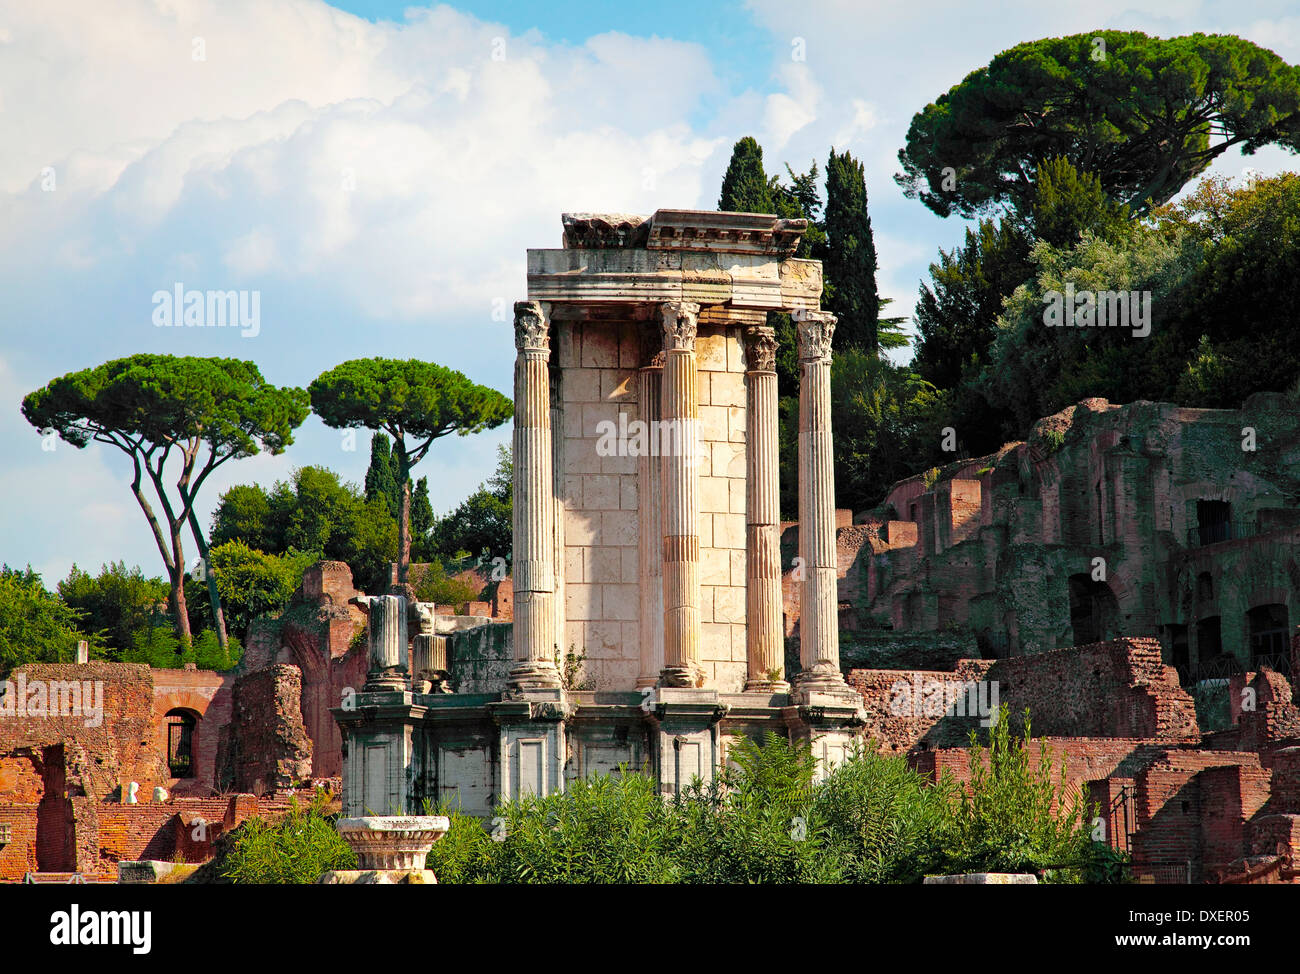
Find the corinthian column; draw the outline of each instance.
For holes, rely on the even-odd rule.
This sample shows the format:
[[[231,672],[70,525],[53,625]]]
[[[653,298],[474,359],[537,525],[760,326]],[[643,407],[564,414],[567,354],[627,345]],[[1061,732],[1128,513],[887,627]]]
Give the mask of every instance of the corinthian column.
[[[797,327],[800,370],[799,439],[799,548],[804,576],[801,589],[800,644],[801,673],[797,683],[801,690],[841,689],[845,684],[839,665],[833,459],[830,411],[831,342],[837,318],[829,312],[806,310],[792,313]]]
[[[746,330],[747,448],[747,574],[746,605],[748,673],[746,691],[781,692],[790,689],[784,678],[781,572],[779,541],[779,477],[776,354],[777,344],[773,327],[753,326]]]
[[[549,370],[549,322],[543,305],[537,302],[516,302],[515,311],[516,358],[514,396],[513,568],[515,583],[514,662],[507,681],[513,690],[557,688],[561,685],[555,662],[557,640],[555,607],[553,459]]]
[[[653,433],[661,414],[661,393],[664,371],[663,337],[660,325],[656,322],[643,333],[642,366],[638,374],[638,398],[640,419],[646,424],[646,446],[638,460],[640,606],[639,622],[640,672],[636,684],[638,688],[655,686],[664,666],[664,609],[662,555],[663,538],[661,501],[662,493],[662,464],[658,449],[651,449],[651,444],[659,442]]]
[[[684,302],[667,302],[660,306],[665,358],[662,391],[662,418],[671,434],[671,446],[662,460],[663,534],[662,558],[664,617],[664,664],[659,682],[668,687],[694,687],[702,684],[702,674],[698,664],[700,637],[700,582],[697,483],[698,425],[697,366],[695,348],[699,304]]]

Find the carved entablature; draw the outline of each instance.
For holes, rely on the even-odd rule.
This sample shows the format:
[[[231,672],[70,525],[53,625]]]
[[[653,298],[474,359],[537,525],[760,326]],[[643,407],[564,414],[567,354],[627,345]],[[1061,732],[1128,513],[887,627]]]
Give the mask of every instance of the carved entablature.
[[[567,213],[562,215],[563,231],[563,245],[565,249],[613,249],[635,247],[645,247],[648,239],[649,223],[647,218],[639,215],[621,214]]]
[[[745,331],[747,367],[749,371],[760,372],[775,372],[775,359],[778,346],[773,326],[749,326]]]
[[[521,301],[514,304],[514,322],[516,347],[521,351],[537,350],[549,352],[550,345],[549,322],[542,303],[535,301]]]
[[[799,361],[804,362],[830,361],[832,340],[837,319],[835,315],[828,311],[806,310],[796,310],[791,314],[797,328]]]
[[[672,301],[660,303],[660,316],[663,333],[663,346],[666,351],[670,350],[693,351],[696,339],[699,308],[698,303]]]

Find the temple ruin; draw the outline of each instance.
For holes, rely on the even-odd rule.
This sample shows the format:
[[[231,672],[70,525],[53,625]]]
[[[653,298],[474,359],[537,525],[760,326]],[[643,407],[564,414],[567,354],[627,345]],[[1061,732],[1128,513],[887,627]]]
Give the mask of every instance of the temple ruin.
[[[283,809],[295,792],[321,787],[342,794],[347,817],[419,814],[429,802],[489,818],[500,802],[622,767],[653,774],[665,795],[713,775],[736,737],[773,732],[812,744],[823,771],[865,739],[927,775],[966,776],[969,732],[982,732],[999,705],[1031,714],[1035,738],[1097,806],[1104,840],[1132,857],[1133,874],[1143,882],[1296,882],[1300,824],[1300,712],[1291,680],[1300,662],[1300,421],[1288,396],[1264,393],[1229,411],[1088,399],[1037,422],[1025,441],[904,479],[869,511],[836,510],[829,420],[831,316],[820,309],[821,265],[793,257],[805,224],[770,215],[661,210],[650,216],[566,214],[561,249],[529,250],[526,299],[515,306],[514,552],[511,577],[485,586],[464,610],[407,601],[402,588],[363,594],[342,562],[315,564],[283,614],[254,621],[239,668],[224,674],[101,662],[17,667],[8,680],[102,684],[103,721],[0,719],[0,882],[34,876],[110,878],[135,859],[204,860],[217,838],[254,813]],[[792,315],[800,369],[799,450],[797,523],[779,519],[774,311]]]
[[[566,779],[625,766],[652,770],[666,793],[714,775],[731,736],[771,729],[813,742],[824,766],[836,762],[863,726],[861,698],[847,685],[839,664],[834,485],[829,416],[832,315],[820,309],[821,264],[793,257],[807,222],[768,215],[662,210],[649,217],[566,214],[562,248],[528,252],[528,299],[515,305],[514,616],[500,670],[475,681],[477,693],[423,695],[378,685],[373,674],[352,705],[334,710],[345,735],[344,803],[348,814],[401,812],[427,801],[455,801],[468,812],[487,815],[497,800],[561,789]],[[800,670],[792,684],[785,677],[778,497],[776,342],[767,314],[789,312],[797,325],[800,372]],[[598,689],[565,686],[565,660],[572,651],[585,660]]]

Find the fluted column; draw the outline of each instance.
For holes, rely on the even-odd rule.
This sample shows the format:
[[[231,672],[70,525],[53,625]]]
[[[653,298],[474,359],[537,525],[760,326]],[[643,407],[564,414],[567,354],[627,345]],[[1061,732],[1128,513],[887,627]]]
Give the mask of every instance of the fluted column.
[[[702,673],[699,667],[700,623],[700,584],[697,477],[698,473],[698,381],[695,345],[699,305],[687,302],[668,302],[659,306],[665,357],[662,390],[662,418],[671,434],[671,447],[662,459],[663,533],[662,564],[663,577],[664,663],[659,682],[668,687],[693,687],[702,685]]]
[[[638,460],[640,610],[639,619],[640,669],[636,684],[638,688],[656,686],[664,665],[664,610],[662,556],[663,541],[661,500],[662,494],[662,462],[657,449],[651,449],[652,441],[658,443],[652,432],[661,415],[661,393],[664,371],[663,334],[657,321],[643,332],[642,367],[638,373],[639,417],[647,426],[646,448]]]
[[[799,433],[799,548],[804,576],[801,589],[800,642],[801,673],[798,680],[799,689],[838,689],[846,685],[839,666],[833,455],[830,412],[831,396],[831,342],[837,317],[827,311],[804,310],[792,313],[797,328],[800,371]]]
[[[777,346],[774,328],[767,326],[752,326],[746,330],[747,450],[747,573],[746,604],[748,676],[745,690],[775,692],[789,690],[784,673],[784,659],[779,518],[778,394],[775,361]]]
[[[364,687],[365,691],[403,690],[407,688],[409,665],[406,598],[399,596],[357,596],[350,601],[366,609],[368,616],[367,630],[369,657],[367,678]]]
[[[555,664],[557,642],[555,607],[553,457],[549,369],[549,323],[546,310],[540,302],[516,302],[515,307],[516,358],[514,396],[513,568],[515,581],[514,662],[508,681],[512,689],[558,688],[561,682]]]

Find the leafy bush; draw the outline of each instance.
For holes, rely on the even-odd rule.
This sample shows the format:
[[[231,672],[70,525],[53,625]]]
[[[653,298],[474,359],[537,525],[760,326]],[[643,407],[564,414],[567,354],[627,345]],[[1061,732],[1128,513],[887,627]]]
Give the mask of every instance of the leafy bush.
[[[444,803],[436,808],[426,807],[425,814],[446,815],[450,821],[450,828],[447,834],[434,844],[426,860],[426,868],[434,871],[440,883],[464,884],[494,882],[494,864],[498,847],[479,819]]]
[[[478,589],[466,580],[448,575],[444,566],[440,561],[434,560],[421,570],[413,573],[415,582],[414,586],[417,600],[450,606],[459,610],[468,602],[475,599],[478,594]]]
[[[229,670],[236,666],[242,656],[242,647],[239,640],[233,636],[228,637],[228,651],[222,652],[215,631],[205,629],[195,637],[191,646],[185,649],[172,627],[168,625],[149,628],[136,633],[130,647],[121,654],[122,662],[142,663],[158,668],[180,668],[191,662],[199,669],[219,671]]]
[[[242,541],[234,540],[210,549],[211,562],[230,632],[245,637],[254,618],[266,614],[276,614],[283,610],[298,587],[307,568],[321,557],[319,553],[301,552],[291,549],[283,555],[268,554],[250,547]]]
[[[295,801],[286,815],[274,823],[259,817],[244,822],[235,832],[220,872],[221,876],[234,883],[251,884],[314,884],[326,871],[358,868],[355,854],[334,828],[334,816],[326,815],[324,794],[318,792],[307,809],[300,808]]]
[[[840,881],[842,872],[837,858],[823,854],[830,838],[822,820],[812,814],[813,778],[816,764],[810,743],[790,743],[769,732],[762,745],[745,738],[736,739],[729,750],[729,764],[712,783],[691,785],[674,803],[680,839],[677,854],[683,883],[824,883]]]
[[[1028,872],[1049,869],[1061,870],[1058,879],[1078,878],[1078,870],[1088,858],[1090,838],[1085,826],[1088,807],[1082,792],[1069,792],[1064,760],[1056,777],[1045,745],[1041,745],[1036,767],[1030,757],[1031,721],[1025,711],[1023,737],[1017,738],[1011,733],[1007,707],[1002,705],[987,748],[980,746],[972,730],[969,756],[970,790],[962,792],[954,810],[950,854],[956,871]]]
[[[946,867],[946,838],[951,826],[951,810],[957,791],[947,778],[935,785],[909,767],[904,758],[882,756],[874,744],[857,749],[846,762],[835,768],[817,790],[813,813],[826,824],[830,837],[830,854],[842,862],[845,881],[857,883],[917,883],[928,873],[942,872]]]
[[[632,773],[593,776],[570,783],[566,791],[542,797],[530,796],[507,804],[497,811],[505,830],[492,861],[493,883],[666,883],[678,879],[673,856],[675,833],[671,808],[661,799],[656,782],[648,776]]]

